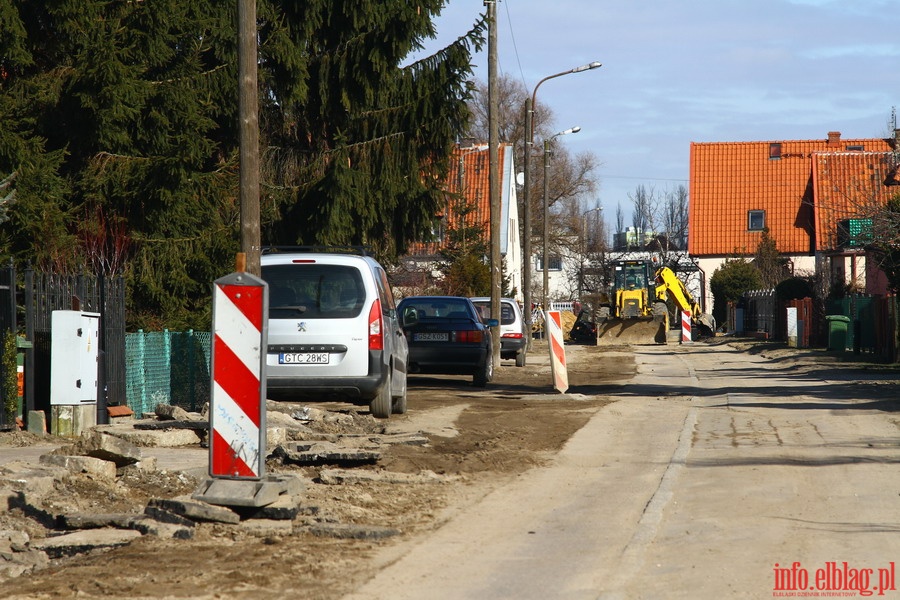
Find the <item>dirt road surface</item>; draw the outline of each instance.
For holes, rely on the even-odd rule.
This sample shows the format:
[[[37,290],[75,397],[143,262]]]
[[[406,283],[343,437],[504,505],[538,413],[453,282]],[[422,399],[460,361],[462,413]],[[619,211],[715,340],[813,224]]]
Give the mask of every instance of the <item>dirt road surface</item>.
[[[461,377],[411,377],[408,413],[383,423],[348,405],[322,405],[345,417],[334,426],[336,435],[380,430],[422,432],[430,442],[425,446],[392,445],[377,464],[355,467],[384,474],[420,475],[413,483],[396,483],[400,478],[338,485],[321,484],[322,469],[267,462],[269,472],[298,472],[309,480],[299,516],[286,528],[271,530],[220,524],[200,524],[192,540],[164,540],[146,536],[120,549],[56,560],[46,568],[1,583],[0,598],[302,598],[306,599],[537,598],[754,598],[803,593],[810,595],[840,590],[855,594],[862,588],[896,598],[893,564],[900,558],[900,482],[894,472],[900,449],[897,410],[898,373],[882,367],[864,368],[819,351],[800,351],[753,344],[699,344],[608,348],[567,346],[570,388],[565,395],[552,391],[546,347],[537,344],[524,369],[505,361],[494,382],[482,391]],[[195,483],[175,471],[119,481],[113,487],[71,477],[47,499],[46,512],[142,510],[148,498],[189,492]],[[313,535],[311,526],[327,523],[398,534],[347,539]],[[3,528],[21,527],[36,537],[49,534],[12,510],[0,516]]]

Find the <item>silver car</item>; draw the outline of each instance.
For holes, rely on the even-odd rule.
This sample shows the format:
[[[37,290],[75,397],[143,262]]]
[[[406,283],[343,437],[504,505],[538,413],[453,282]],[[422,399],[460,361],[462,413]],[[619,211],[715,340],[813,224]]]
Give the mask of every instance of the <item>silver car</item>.
[[[373,416],[386,419],[393,413],[405,413],[407,409],[407,343],[399,324],[395,303],[385,271],[378,262],[369,256],[340,253],[289,251],[268,251],[261,257],[262,277],[269,285],[268,342],[266,365],[267,387],[271,398],[288,397],[335,396],[368,402]]]

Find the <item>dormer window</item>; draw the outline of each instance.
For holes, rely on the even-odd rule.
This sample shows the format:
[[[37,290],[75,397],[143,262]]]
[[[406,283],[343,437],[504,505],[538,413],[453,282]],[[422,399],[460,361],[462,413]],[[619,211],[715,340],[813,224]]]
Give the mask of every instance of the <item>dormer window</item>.
[[[762,231],[765,227],[765,210],[750,210],[748,213],[748,231]]]
[[[776,160],[781,158],[782,154],[782,143],[769,143],[769,160],[774,159]]]

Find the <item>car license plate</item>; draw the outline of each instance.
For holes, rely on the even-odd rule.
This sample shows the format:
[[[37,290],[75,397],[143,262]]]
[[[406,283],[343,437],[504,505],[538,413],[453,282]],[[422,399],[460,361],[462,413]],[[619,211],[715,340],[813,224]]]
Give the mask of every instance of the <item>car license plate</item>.
[[[329,364],[329,359],[330,355],[327,353],[285,353],[279,354],[279,364]]]
[[[413,337],[413,341],[449,341],[449,334],[446,332],[439,332],[437,333],[415,333]]]

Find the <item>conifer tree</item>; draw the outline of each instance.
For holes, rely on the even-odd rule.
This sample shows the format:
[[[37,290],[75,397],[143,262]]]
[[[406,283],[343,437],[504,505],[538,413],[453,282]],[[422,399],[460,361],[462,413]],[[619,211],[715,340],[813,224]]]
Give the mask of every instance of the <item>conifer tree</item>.
[[[0,181],[12,176],[16,194],[4,205],[6,221],[0,223],[0,251],[42,267],[72,271],[95,265],[124,272],[129,282],[129,316],[131,327],[208,328],[210,283],[231,270],[238,245],[238,183],[236,6],[230,2],[163,0],[112,3],[101,0],[0,1]],[[482,22],[476,22],[472,32],[437,55],[403,68],[402,60],[434,32],[431,20],[446,2],[439,0],[374,2],[317,0],[303,2],[259,0],[261,138],[268,169],[262,174],[265,243],[347,243],[372,245],[388,257],[430,229],[452,143],[466,116],[470,51],[481,43]]]
[[[261,55],[266,74],[263,116],[266,154],[264,179],[270,184],[269,204],[274,210],[272,223],[262,237],[271,244],[346,244],[371,246],[385,261],[406,251],[407,243],[427,237],[442,203],[451,148],[468,119],[470,52],[482,45],[483,18],[476,23],[471,32],[437,54],[404,67],[403,60],[434,33],[432,19],[438,15],[446,0],[405,1],[315,0],[299,3],[288,0],[271,2],[273,12],[287,17],[277,22],[270,13],[262,32]]]

